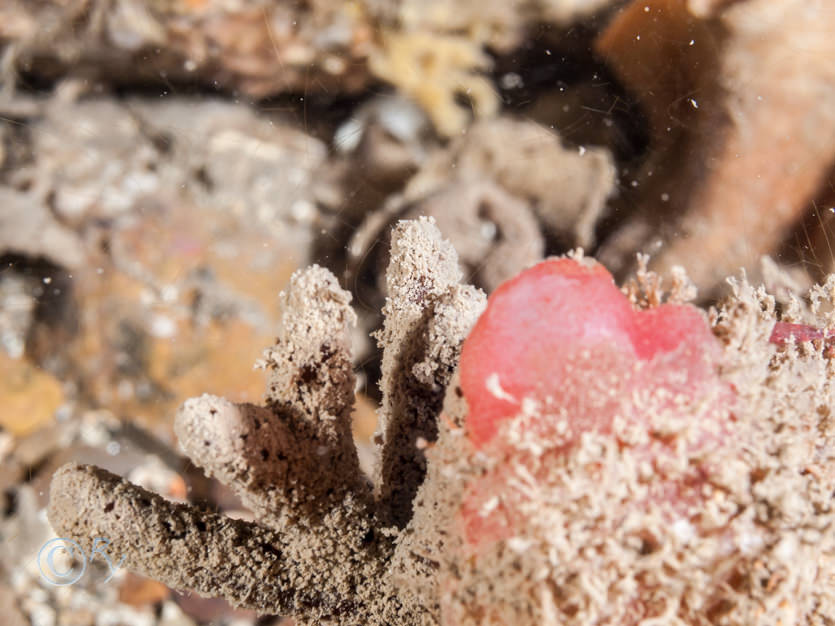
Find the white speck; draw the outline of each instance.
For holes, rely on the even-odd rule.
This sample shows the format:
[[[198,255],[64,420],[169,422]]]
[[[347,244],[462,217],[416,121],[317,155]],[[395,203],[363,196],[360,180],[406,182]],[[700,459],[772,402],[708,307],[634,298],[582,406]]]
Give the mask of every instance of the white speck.
[[[104,269],[100,267],[96,269],[96,273],[99,275],[103,274],[104,273]]]
[[[797,539],[792,535],[788,535],[780,541],[773,553],[783,562],[790,562],[796,557],[797,547]]]
[[[193,72],[197,69],[197,65],[195,61],[190,59],[189,59],[185,61],[184,65],[184,69],[189,72]]]
[[[689,43],[690,47],[691,46],[695,45],[695,40],[691,39]]]
[[[698,109],[699,107],[698,103],[695,99],[691,98],[689,101],[693,107],[693,108]]]
[[[177,328],[175,322],[168,316],[160,314],[157,314],[152,317],[150,324],[150,331],[151,335],[158,338],[167,339],[173,337],[176,333]]]
[[[487,391],[495,397],[509,402],[518,403],[518,401],[501,387],[498,374],[494,372],[487,377],[486,386]]]
[[[737,537],[737,543],[741,553],[747,555],[753,554],[760,550],[763,544],[763,540],[761,536],[757,534],[743,533]]]
[[[480,228],[480,233],[482,237],[486,240],[491,241],[496,237],[497,232],[497,228],[494,222],[485,220],[481,223]]]
[[[498,496],[494,496],[484,503],[479,512],[479,516],[485,517],[498,507],[500,501]]]
[[[522,77],[518,73],[512,72],[508,72],[501,77],[500,82],[502,88],[507,89],[517,89],[523,87],[524,83]]]
[[[106,446],[106,452],[112,456],[118,455],[121,450],[121,447],[119,443],[115,441],[110,441]]]
[[[681,543],[686,545],[694,538],[695,534],[693,526],[685,519],[678,519],[673,523],[672,528],[674,534]]]
[[[642,36],[638,35],[636,36],[636,40],[640,41],[641,37]]]
[[[580,155],[580,156],[584,156],[586,152],[586,148],[583,146],[579,146],[578,151]]]
[[[315,216],[315,207],[309,201],[303,200],[298,200],[292,204],[290,211],[292,216],[296,222],[303,223],[310,223]]]
[[[172,285],[167,285],[162,288],[160,294],[163,301],[169,303],[176,301],[178,294],[178,290],[176,286]]]
[[[546,55],[551,56],[551,54],[552,54],[550,50],[546,50]]]
[[[649,6],[645,6],[644,8],[644,12],[648,13],[650,12],[650,8]]]
[[[667,193],[662,193],[660,197],[663,202],[668,202],[670,198],[669,194]]]
[[[70,418],[72,414],[72,408],[68,405],[64,404],[57,409],[55,413],[56,420],[60,422],[65,422]]]
[[[49,285],[47,284],[51,284],[52,280],[52,278],[50,277],[44,277],[43,279],[43,283]]]
[[[359,145],[362,138],[362,134],[365,129],[365,124],[359,119],[351,117],[337,129],[333,136],[333,143],[337,150],[344,153],[351,152]]]
[[[332,55],[328,55],[324,60],[322,64],[324,70],[331,75],[340,75],[346,70],[346,62],[340,57]]]
[[[633,180],[632,182],[631,180],[631,185],[633,188],[637,188],[639,184],[637,180]]]
[[[519,537],[513,537],[507,540],[507,544],[508,548],[517,553],[520,554],[527,552],[531,548],[533,544],[532,540]]]
[[[134,394],[134,387],[130,380],[123,379],[118,383],[117,388],[117,392],[120,399],[126,400],[132,398]]]

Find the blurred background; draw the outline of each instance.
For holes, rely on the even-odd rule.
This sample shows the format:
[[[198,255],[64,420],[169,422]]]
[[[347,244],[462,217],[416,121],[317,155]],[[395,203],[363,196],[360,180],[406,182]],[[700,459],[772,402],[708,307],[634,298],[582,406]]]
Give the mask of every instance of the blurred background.
[[[538,259],[582,247],[624,281],[635,271],[639,252],[665,277],[684,266],[705,306],[722,297],[726,277],[744,272],[784,301],[832,272],[835,229],[835,5],[827,0],[390,0],[0,0],[0,615],[7,626],[166,626],[291,624],[277,616],[257,616],[118,570],[110,581],[99,561],[75,585],[53,586],[40,575],[37,551],[53,536],[44,513],[51,473],[69,459],[98,464],[175,500],[198,502],[235,516],[248,517],[234,496],[182,459],[172,432],[173,415],[184,399],[207,392],[239,401],[261,401],[264,379],[252,366],[276,335],[278,294],[295,269],[315,262],[332,270],[352,293],[360,320],[354,342],[359,384],[354,427],[364,467],[371,468],[379,354],[368,333],[379,325],[390,224],[400,219],[430,214],[458,250],[469,281],[488,291]]]

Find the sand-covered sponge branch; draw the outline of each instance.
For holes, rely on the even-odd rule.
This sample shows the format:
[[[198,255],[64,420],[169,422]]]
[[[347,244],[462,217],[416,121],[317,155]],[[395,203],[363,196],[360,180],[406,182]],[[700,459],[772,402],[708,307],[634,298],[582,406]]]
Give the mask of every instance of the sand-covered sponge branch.
[[[280,332],[275,346],[265,352],[263,364],[268,370],[267,403],[280,422],[293,434],[295,441],[294,459],[289,466],[307,486],[304,495],[294,492],[298,497],[318,502],[330,501],[329,506],[339,503],[348,494],[370,503],[370,487],[360,470],[351,432],[351,415],[356,381],[351,362],[350,331],[357,319],[350,305],[351,294],[340,288],[335,277],[323,268],[315,266],[294,273],[289,288],[281,294],[282,314]]]
[[[396,525],[403,527],[411,517],[411,503],[426,471],[425,457],[419,443],[435,441],[437,434],[437,419],[448,383],[457,365],[461,343],[482,311],[485,303],[484,293],[472,287],[459,285],[462,276],[455,250],[442,238],[431,220],[422,218],[415,221],[402,221],[395,228],[387,277],[388,296],[383,310],[385,323],[377,338],[383,351],[381,389],[383,396],[380,417],[381,454],[375,476],[377,497]]]
[[[173,503],[99,468],[70,464],[56,472],[50,488],[49,518],[57,534],[77,540],[88,553],[95,538],[106,538],[110,543],[107,549],[120,558],[124,555],[124,566],[178,589],[190,589],[202,594],[223,596],[237,605],[275,613],[313,612],[319,614],[336,614],[345,609],[346,598],[330,585],[323,585],[321,581],[300,579],[298,573],[305,570],[306,553],[280,533],[254,524],[199,510],[187,505]]]
[[[206,395],[187,401],[178,413],[174,428],[186,454],[208,473],[231,486],[264,523],[279,528],[306,526],[313,536],[332,541],[337,532],[327,521],[335,511],[349,508],[356,523],[355,535],[368,533],[373,515],[370,485],[361,473],[351,433],[351,414],[355,380],[351,363],[348,333],[356,318],[348,303],[351,295],[339,288],[335,278],[326,270],[315,266],[292,275],[288,290],[280,296],[283,307],[280,332],[275,346],[267,350],[262,364],[269,372],[267,407],[234,404],[226,400]]]

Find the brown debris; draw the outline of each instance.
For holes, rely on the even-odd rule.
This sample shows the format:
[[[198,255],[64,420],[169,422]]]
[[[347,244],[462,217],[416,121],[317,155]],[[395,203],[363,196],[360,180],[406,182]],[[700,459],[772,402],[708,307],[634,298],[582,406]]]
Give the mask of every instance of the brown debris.
[[[652,154],[636,176],[626,202],[641,209],[606,242],[599,255],[603,264],[623,273],[631,267],[636,249],[655,254],[651,266],[663,272],[675,265],[684,265],[704,295],[711,295],[724,278],[742,267],[755,267],[762,255],[772,253],[803,215],[835,158],[835,74],[828,60],[835,54],[833,13],[827,3],[798,0],[752,0],[712,3],[678,0],[634,1],[609,27],[598,42],[598,49],[643,104],[651,122]]]
[[[466,273],[467,281],[483,288],[489,293],[524,269],[544,258],[545,243],[537,220],[526,203],[491,181],[474,181],[468,183],[450,184],[425,198],[403,215],[403,219],[415,219],[421,216],[432,217],[459,252],[459,259]]]
[[[23,0],[11,0],[0,7],[0,44],[7,46],[0,62],[0,76],[11,90],[19,73],[54,79],[66,75],[115,83],[204,84],[260,98],[291,93],[354,94],[380,80],[389,82],[423,106],[441,135],[450,136],[465,129],[470,116],[465,109],[471,108],[476,118],[492,116],[500,103],[488,78],[475,72],[491,66],[484,47],[506,52],[521,44],[534,24],[567,25],[612,5],[615,0],[541,0],[527,3],[521,12],[501,1],[454,3],[434,1],[429,8],[412,1],[382,2],[371,0],[335,4],[319,0],[303,3],[288,3],[266,0],[240,4],[214,0],[123,0],[114,4],[105,0],[47,1],[33,4]],[[455,100],[456,95],[468,97],[471,107],[461,107]]]
[[[57,265],[73,269],[81,267],[86,256],[84,246],[78,235],[60,223],[40,202],[28,195],[6,187],[0,187],[0,254],[15,254],[47,259]]]
[[[615,189],[615,170],[611,155],[602,148],[572,149],[563,146],[557,134],[535,123],[504,117],[474,124],[445,150],[432,156],[417,175],[409,181],[404,193],[406,199],[415,199],[453,180],[467,182],[484,178],[492,179],[506,191],[529,204],[547,234],[563,240],[567,246],[591,246],[594,242],[594,227],[604,213],[607,201]]]
[[[429,154],[416,174],[410,178],[400,194],[390,196],[379,210],[372,211],[350,237],[348,263],[350,276],[359,276],[370,265],[383,265],[385,245],[372,250],[381,240],[385,243],[387,228],[399,219],[413,219],[423,215],[433,217],[458,251],[468,281],[490,292],[502,282],[543,257],[548,239],[554,239],[566,246],[592,246],[596,224],[605,214],[608,201],[615,189],[615,168],[611,154],[604,148],[571,149],[563,146],[558,135],[542,126],[531,122],[502,117],[475,123],[461,136],[448,145]]]

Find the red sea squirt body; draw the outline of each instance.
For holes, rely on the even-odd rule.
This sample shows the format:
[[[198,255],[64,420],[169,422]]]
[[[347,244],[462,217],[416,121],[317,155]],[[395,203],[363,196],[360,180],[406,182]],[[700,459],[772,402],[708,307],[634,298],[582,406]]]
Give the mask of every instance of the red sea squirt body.
[[[568,454],[584,432],[611,434],[616,416],[631,426],[652,430],[652,419],[664,415],[691,420],[692,436],[681,442],[692,457],[724,441],[732,396],[730,387],[719,379],[717,365],[722,351],[702,312],[690,305],[668,304],[645,310],[636,310],[603,267],[592,260],[547,259],[500,286],[489,298],[487,307],[463,345],[460,363],[460,385],[469,410],[464,427],[472,445],[499,462],[467,485],[460,509],[466,543],[474,548],[526,532],[527,518],[511,504],[523,497],[514,486],[511,457],[516,454],[505,438],[497,436],[504,424],[528,411],[523,427],[558,454]],[[699,506],[705,469],[696,464],[685,478],[669,479],[661,475],[647,487],[645,498],[665,505],[672,519],[686,514],[687,509]],[[633,448],[633,454],[653,465],[671,457],[679,447],[662,439]],[[642,510],[645,503],[635,501],[628,505]]]
[[[691,305],[668,304],[642,311],[635,310],[605,268],[592,260],[548,259],[501,285],[489,298],[488,306],[464,344],[460,363],[461,385],[469,410],[466,424],[471,442],[481,448],[495,436],[502,422],[519,414],[524,397],[544,404],[550,414],[564,414],[574,435],[592,429],[603,432],[609,429],[616,414],[624,414],[624,398],[635,392],[669,391],[669,396],[692,397],[717,379],[714,365],[721,350],[702,313]]]

